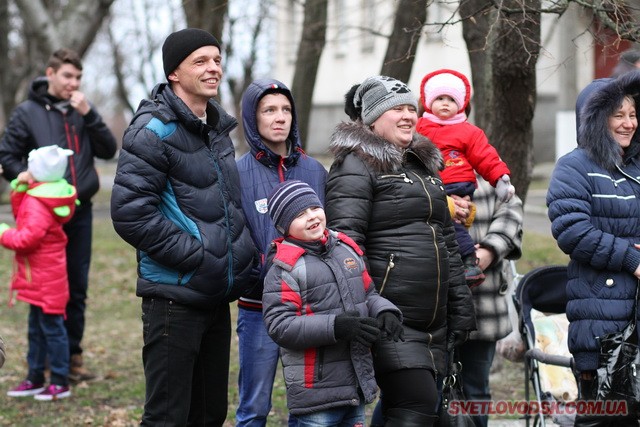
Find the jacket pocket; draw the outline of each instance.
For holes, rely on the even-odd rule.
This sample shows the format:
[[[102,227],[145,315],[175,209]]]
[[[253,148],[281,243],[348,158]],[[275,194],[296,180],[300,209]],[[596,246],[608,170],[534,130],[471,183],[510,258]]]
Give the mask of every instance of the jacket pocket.
[[[165,266],[150,258],[147,253],[140,251],[139,272],[140,276],[145,279],[154,283],[157,283],[173,285],[184,285],[188,283],[195,272],[195,269],[185,274],[179,271]]]

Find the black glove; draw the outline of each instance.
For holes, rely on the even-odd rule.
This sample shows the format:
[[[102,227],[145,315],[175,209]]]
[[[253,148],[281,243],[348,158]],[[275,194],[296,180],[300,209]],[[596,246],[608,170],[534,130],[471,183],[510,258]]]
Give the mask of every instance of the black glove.
[[[337,340],[341,340],[356,341],[368,347],[370,347],[377,339],[380,332],[377,326],[377,321],[370,317],[359,317],[358,311],[349,311],[336,316],[334,328],[334,333]]]
[[[468,336],[469,338],[470,331],[466,330],[456,330],[448,332],[446,348],[447,352],[451,352],[453,349],[458,347],[468,340]]]
[[[380,329],[381,333],[381,337],[384,339],[392,340],[396,342],[400,340],[404,342],[404,332],[403,328],[402,323],[396,314],[390,311],[386,311],[381,313],[377,316],[377,324]]]

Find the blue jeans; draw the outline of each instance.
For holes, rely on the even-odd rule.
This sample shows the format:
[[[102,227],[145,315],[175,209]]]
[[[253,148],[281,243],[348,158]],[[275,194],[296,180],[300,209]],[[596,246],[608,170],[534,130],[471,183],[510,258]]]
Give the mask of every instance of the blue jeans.
[[[365,404],[357,406],[344,406],[320,411],[305,415],[297,415],[298,427],[328,427],[332,426],[347,427],[364,427],[365,423]]]
[[[70,298],[66,307],[66,313],[67,317],[64,324],[67,331],[69,343],[69,351],[71,355],[82,353],[81,343],[85,326],[85,314],[88,285],[89,271],[91,259],[92,233],[92,203],[86,201],[77,207],[71,220],[63,226],[68,242],[66,247],[67,265]]]
[[[67,334],[64,325],[63,315],[44,314],[40,307],[31,304],[28,320],[28,340],[29,346],[27,356],[27,360],[29,368],[28,378],[32,383],[40,384],[45,382],[44,373],[46,360],[48,359],[51,372],[51,384],[64,386],[68,385],[69,361],[69,351]]]
[[[459,355],[458,359],[462,364],[462,375],[463,387],[466,399],[470,401],[477,400],[487,401],[491,399],[489,380],[490,369],[495,355],[495,341],[490,341],[470,340],[461,345],[460,351],[455,352]],[[477,427],[487,427],[488,423],[488,415],[472,417],[474,422]]]
[[[239,405],[236,412],[236,427],[262,427],[266,426],[267,417],[271,409],[271,399],[274,380],[279,361],[279,347],[268,335],[263,321],[262,312],[238,308],[237,333],[239,340],[239,376],[238,380],[239,400]]]
[[[144,346],[142,352],[145,377],[146,397],[141,426],[192,426],[222,426],[226,418],[228,401],[227,401],[231,328],[229,304],[223,303],[206,310],[198,309],[163,299],[142,298],[142,317]]]

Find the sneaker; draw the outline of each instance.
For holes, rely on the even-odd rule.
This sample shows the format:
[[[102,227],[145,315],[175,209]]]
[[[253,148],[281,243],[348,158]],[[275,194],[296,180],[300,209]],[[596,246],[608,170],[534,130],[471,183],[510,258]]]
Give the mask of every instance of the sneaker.
[[[35,399],[41,401],[53,401],[69,397],[71,396],[71,392],[69,386],[63,386],[51,384],[45,390],[38,394],[34,396]]]
[[[19,397],[30,396],[35,395],[45,390],[45,386],[41,383],[39,384],[35,384],[28,380],[25,380],[16,387],[12,389],[7,392],[7,396],[14,397]]]

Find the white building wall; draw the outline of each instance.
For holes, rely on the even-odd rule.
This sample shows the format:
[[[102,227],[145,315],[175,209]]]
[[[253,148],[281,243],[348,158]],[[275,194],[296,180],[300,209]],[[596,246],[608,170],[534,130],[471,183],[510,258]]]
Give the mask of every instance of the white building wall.
[[[347,117],[343,110],[344,95],[352,85],[360,82],[368,76],[379,74],[387,46],[387,38],[367,32],[367,27],[384,36],[391,32],[396,4],[396,0],[329,0],[327,42],[321,58],[314,94],[314,103],[307,146],[310,154],[326,154],[330,133],[336,124]],[[592,80],[594,67],[593,42],[585,28],[590,17],[567,13],[559,19],[555,16],[544,15],[541,29],[543,48],[537,64],[538,97],[534,125],[534,157],[537,162],[554,161],[556,130],[555,122],[559,95],[564,90],[569,90],[569,98],[574,99],[578,91]],[[428,25],[420,40],[411,77],[408,84],[417,94],[422,76],[441,67],[455,69],[470,76],[470,67],[461,24],[441,27]],[[273,76],[290,85],[292,81],[300,31],[303,19],[301,6],[297,0],[278,0],[278,12],[277,35]],[[457,8],[457,3],[435,1],[429,5],[427,19],[430,23],[447,21]],[[563,138],[571,140],[571,135],[562,131]],[[567,143],[570,148],[574,139]]]

